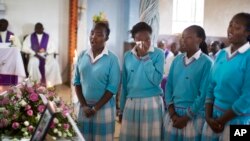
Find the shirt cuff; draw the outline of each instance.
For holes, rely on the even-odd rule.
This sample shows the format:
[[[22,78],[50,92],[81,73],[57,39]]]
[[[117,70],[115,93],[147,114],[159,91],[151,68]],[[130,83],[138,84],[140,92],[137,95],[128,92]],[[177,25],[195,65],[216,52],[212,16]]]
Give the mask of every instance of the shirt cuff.
[[[214,103],[214,99],[210,98],[206,98],[205,103],[206,104],[213,104]]]
[[[191,119],[194,117],[194,113],[192,112],[190,108],[188,108],[186,112],[187,116]]]
[[[240,112],[239,109],[237,109],[233,104],[232,108],[233,112],[237,115],[239,116],[244,114]]]
[[[116,87],[112,86],[109,85],[109,86],[105,89],[109,91],[114,95],[116,95],[118,91]]]

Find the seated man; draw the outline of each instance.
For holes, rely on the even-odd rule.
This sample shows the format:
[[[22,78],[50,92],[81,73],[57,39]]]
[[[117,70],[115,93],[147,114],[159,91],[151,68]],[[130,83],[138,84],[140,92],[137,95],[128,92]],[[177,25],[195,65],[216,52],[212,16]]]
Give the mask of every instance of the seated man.
[[[57,47],[55,47],[50,36],[46,33],[44,31],[43,25],[40,23],[36,23],[35,28],[35,32],[27,36],[24,41],[22,51],[26,53],[30,54],[30,57],[28,65],[28,70],[29,76],[32,80],[36,81],[40,81],[41,83],[45,84],[49,87],[62,83],[62,80],[59,65],[57,61],[54,56],[58,51]]]
[[[5,19],[0,19],[0,47],[18,47],[19,49],[21,48],[21,44],[18,38],[15,37],[13,33],[7,30],[8,26],[8,21]]]

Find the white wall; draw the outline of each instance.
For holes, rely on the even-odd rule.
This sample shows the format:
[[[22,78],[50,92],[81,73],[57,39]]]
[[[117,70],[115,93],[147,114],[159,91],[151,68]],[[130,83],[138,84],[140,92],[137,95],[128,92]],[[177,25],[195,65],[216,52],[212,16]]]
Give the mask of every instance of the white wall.
[[[250,0],[205,0],[204,11],[204,24],[203,26],[208,36],[226,36],[227,34],[227,29],[229,22],[233,16],[234,15],[239,12],[246,12],[250,13]],[[173,0],[160,0],[160,34],[171,34],[172,29],[172,21],[173,11],[172,13],[173,7]]]
[[[207,35],[216,36],[227,36],[227,28],[230,21],[233,16],[237,13],[242,12],[246,12],[250,13],[250,0],[205,0],[204,19],[204,27],[206,31]]]
[[[172,30],[172,24],[173,8],[173,0],[160,0],[159,10],[160,16],[160,21],[159,34],[171,34]]]
[[[58,59],[61,67],[61,69],[63,76],[67,76],[67,72],[68,50],[68,26],[69,20],[68,22],[69,16],[69,0],[2,0],[1,2],[6,3],[6,13],[0,13],[0,18],[6,18],[9,22],[9,27],[8,29],[15,33],[15,35],[19,37],[22,42],[22,40],[24,35],[28,34],[34,31],[34,23],[41,22],[44,26],[45,32],[49,33],[55,42],[56,46],[58,46],[59,50],[59,55]],[[65,82],[65,77],[64,80]]]
[[[104,12],[106,15],[109,22],[110,29],[111,31],[109,36],[109,40],[107,42],[107,46],[111,51],[117,55],[119,59],[120,65],[120,67],[122,63],[123,51],[123,43],[128,34],[127,25],[127,20],[125,23],[126,10],[125,12],[126,8],[125,6],[128,1],[126,0],[88,0],[87,3],[87,39],[93,25],[92,18],[92,17],[100,12]],[[87,41],[89,45],[89,40],[87,40]]]

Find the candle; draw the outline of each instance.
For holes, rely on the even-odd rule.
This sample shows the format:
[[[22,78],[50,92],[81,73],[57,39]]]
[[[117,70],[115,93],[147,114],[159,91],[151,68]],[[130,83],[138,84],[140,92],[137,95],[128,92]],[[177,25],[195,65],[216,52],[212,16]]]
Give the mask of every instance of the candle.
[[[11,44],[10,45],[10,46],[14,46],[15,35],[14,37],[14,35],[10,35],[9,40]]]
[[[47,86],[48,88],[52,87],[52,85],[50,81],[47,82]]]
[[[14,35],[10,35],[9,40],[10,41],[12,41],[13,42],[15,38],[15,36]]]

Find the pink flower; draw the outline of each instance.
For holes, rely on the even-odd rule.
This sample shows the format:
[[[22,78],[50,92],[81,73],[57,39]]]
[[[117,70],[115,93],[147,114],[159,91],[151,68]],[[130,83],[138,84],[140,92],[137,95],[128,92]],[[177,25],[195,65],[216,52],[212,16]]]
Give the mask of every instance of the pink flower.
[[[27,127],[27,128],[29,132],[33,132],[34,131],[34,127],[31,125]]]
[[[25,110],[30,110],[31,108],[31,106],[30,105],[26,105],[25,108]]]
[[[64,105],[62,106],[64,106],[63,109],[62,113],[63,117],[67,117],[66,116],[67,113],[71,113],[71,110],[68,106]]]
[[[46,93],[47,89],[46,91],[46,87],[42,86],[41,86],[39,87],[38,87],[36,91],[39,93]]]
[[[0,128],[5,128],[5,127],[9,125],[7,124],[9,124],[7,119],[0,119]]]
[[[3,113],[4,116],[7,117],[8,117],[9,113],[10,113],[9,110],[4,110]]]
[[[14,129],[18,129],[20,126],[21,125],[17,122],[13,122],[15,123],[12,123],[12,128]]]
[[[27,87],[27,91],[30,93],[34,93],[34,89],[31,87]]]
[[[13,101],[10,102],[15,105],[18,101],[17,100],[13,100]]]
[[[55,96],[55,93],[50,91],[49,91],[47,95],[45,96],[48,98]]]
[[[16,96],[19,100],[20,99],[22,98],[22,93],[17,93]]]
[[[68,124],[63,124],[63,128],[66,130],[69,129],[70,125]]]
[[[8,104],[10,100],[8,99],[10,98],[6,97],[1,100],[0,101],[0,105],[4,105]]]
[[[69,111],[68,110],[64,110],[63,112],[62,110],[62,115],[65,119],[67,113],[69,113]]]
[[[38,94],[34,93],[32,93],[29,95],[29,99],[34,102],[38,101],[39,99],[39,98]]]
[[[41,113],[44,111],[45,107],[44,105],[39,105],[38,107],[38,111]]]
[[[28,110],[27,113],[27,115],[32,116],[33,115],[33,111],[32,110]]]
[[[15,114],[13,114],[12,118],[15,119],[17,119],[17,115]]]

